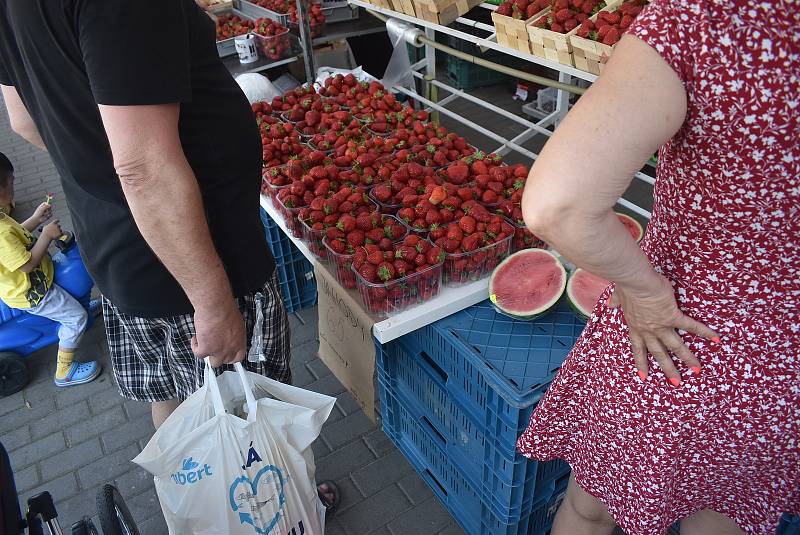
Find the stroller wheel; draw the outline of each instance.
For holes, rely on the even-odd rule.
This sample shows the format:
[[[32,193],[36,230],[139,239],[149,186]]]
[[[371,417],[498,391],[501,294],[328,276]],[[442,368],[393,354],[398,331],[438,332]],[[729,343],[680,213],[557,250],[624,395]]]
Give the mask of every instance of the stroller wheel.
[[[121,495],[114,485],[106,484],[98,491],[97,498],[97,504],[99,519],[104,535],[140,535],[132,516]]]
[[[15,353],[9,352],[2,352],[0,355],[0,397],[8,396],[22,390],[28,382],[28,370],[24,359]]]
[[[76,522],[72,525],[72,535],[100,535],[100,534],[92,521],[88,516],[84,516],[80,521]]]

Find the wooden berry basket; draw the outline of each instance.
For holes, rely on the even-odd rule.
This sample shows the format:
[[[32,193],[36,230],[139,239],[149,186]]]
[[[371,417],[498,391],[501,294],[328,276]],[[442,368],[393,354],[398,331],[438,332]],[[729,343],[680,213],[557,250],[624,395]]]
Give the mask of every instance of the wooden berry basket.
[[[548,8],[525,20],[517,19],[492,12],[491,16],[496,30],[497,40],[498,44],[530,54],[533,53],[530,38],[528,31],[528,25],[533,21],[546,14],[549,10]]]
[[[570,42],[570,36],[574,35],[577,31],[577,27],[567,33],[559,33],[546,29],[537,27],[530,24],[527,29],[531,43],[532,53],[537,56],[551,60],[565,65],[574,66],[572,50]],[[549,14],[551,10],[549,8],[543,15]],[[533,19],[537,21],[540,16],[538,15]]]
[[[393,10],[411,16],[416,17],[417,15],[414,3],[414,0],[381,0],[391,2]]]
[[[615,45],[606,45],[600,42],[581,37],[576,34],[570,36],[570,43],[573,49],[573,54],[574,66],[579,69],[599,76],[605,68],[605,64],[612,53]],[[613,1],[600,11],[616,11],[623,2],[621,1]],[[596,23],[599,12],[589,19]]]
[[[560,33],[545,29],[533,26],[532,21],[528,28],[533,54],[565,65],[575,66],[572,42],[572,38],[576,35],[579,26],[566,33]],[[606,6],[599,11],[614,11],[624,0],[606,0]],[[533,19],[538,21],[539,14]],[[549,8],[545,14],[550,14]],[[597,17],[596,13],[593,17]]]
[[[416,10],[416,16],[421,19],[443,25],[449,24],[475,7],[481,4],[483,0],[414,0],[414,6]]]

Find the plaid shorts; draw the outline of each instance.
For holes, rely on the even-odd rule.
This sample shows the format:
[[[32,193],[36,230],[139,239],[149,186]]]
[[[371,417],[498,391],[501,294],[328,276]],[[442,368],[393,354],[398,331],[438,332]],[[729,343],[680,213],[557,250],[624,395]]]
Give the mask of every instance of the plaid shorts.
[[[194,355],[191,348],[191,340],[195,333],[193,318],[191,314],[160,318],[142,318],[127,315],[121,312],[108,300],[103,298],[103,307],[106,333],[114,372],[121,395],[127,398],[147,402],[164,401],[176,398],[184,400],[202,384],[203,361]],[[250,362],[246,359],[243,364],[247,370],[287,383],[291,383],[290,356],[290,332],[288,318],[278,286],[277,274],[273,274],[260,292],[255,292],[237,300],[245,321],[249,350],[253,340],[260,338],[265,360]],[[261,329],[255,334],[256,308],[260,300],[263,317]],[[220,373],[233,367],[223,366],[216,371]],[[257,299],[258,293],[264,297]]]

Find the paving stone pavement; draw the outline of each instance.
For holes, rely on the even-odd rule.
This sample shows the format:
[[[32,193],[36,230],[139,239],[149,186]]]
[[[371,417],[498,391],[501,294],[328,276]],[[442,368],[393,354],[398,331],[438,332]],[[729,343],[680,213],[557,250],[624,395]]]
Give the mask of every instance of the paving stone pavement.
[[[161,535],[167,532],[150,476],[130,462],[154,432],[147,404],[126,400],[119,395],[112,376],[101,322],[97,322],[82,340],[79,358],[100,360],[105,365],[102,376],[90,384],[58,390],[51,381],[55,366],[55,347],[42,350],[28,357],[31,382],[23,391],[0,400],[0,440],[9,451],[22,504],[38,491],[49,490],[56,500],[63,529],[86,514],[95,517],[95,495],[104,482],[117,485],[129,505],[143,535]],[[334,479],[342,492],[342,508],[327,522],[326,535],[388,534],[393,535],[457,535],[463,533],[383,432],[360,411],[355,401],[317,357],[317,309],[311,308],[291,317],[294,385],[338,397],[338,402],[313,449],[317,457],[317,479]],[[0,151],[9,156],[16,168],[16,198],[19,217],[28,216],[49,191],[54,194],[54,210],[66,229],[71,222],[55,168],[46,152],[38,150],[12,133],[0,98]]]

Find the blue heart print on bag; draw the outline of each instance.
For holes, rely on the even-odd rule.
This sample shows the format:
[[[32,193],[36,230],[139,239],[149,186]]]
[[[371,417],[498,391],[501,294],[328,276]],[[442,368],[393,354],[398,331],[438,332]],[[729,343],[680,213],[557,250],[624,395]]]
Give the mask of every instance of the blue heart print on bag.
[[[268,465],[261,468],[252,480],[246,475],[236,478],[231,485],[229,494],[231,510],[239,513],[240,522],[250,524],[258,535],[266,535],[270,534],[279,521],[281,517],[285,503],[284,478],[282,471],[274,465]],[[262,513],[262,508],[270,506],[267,513]]]

